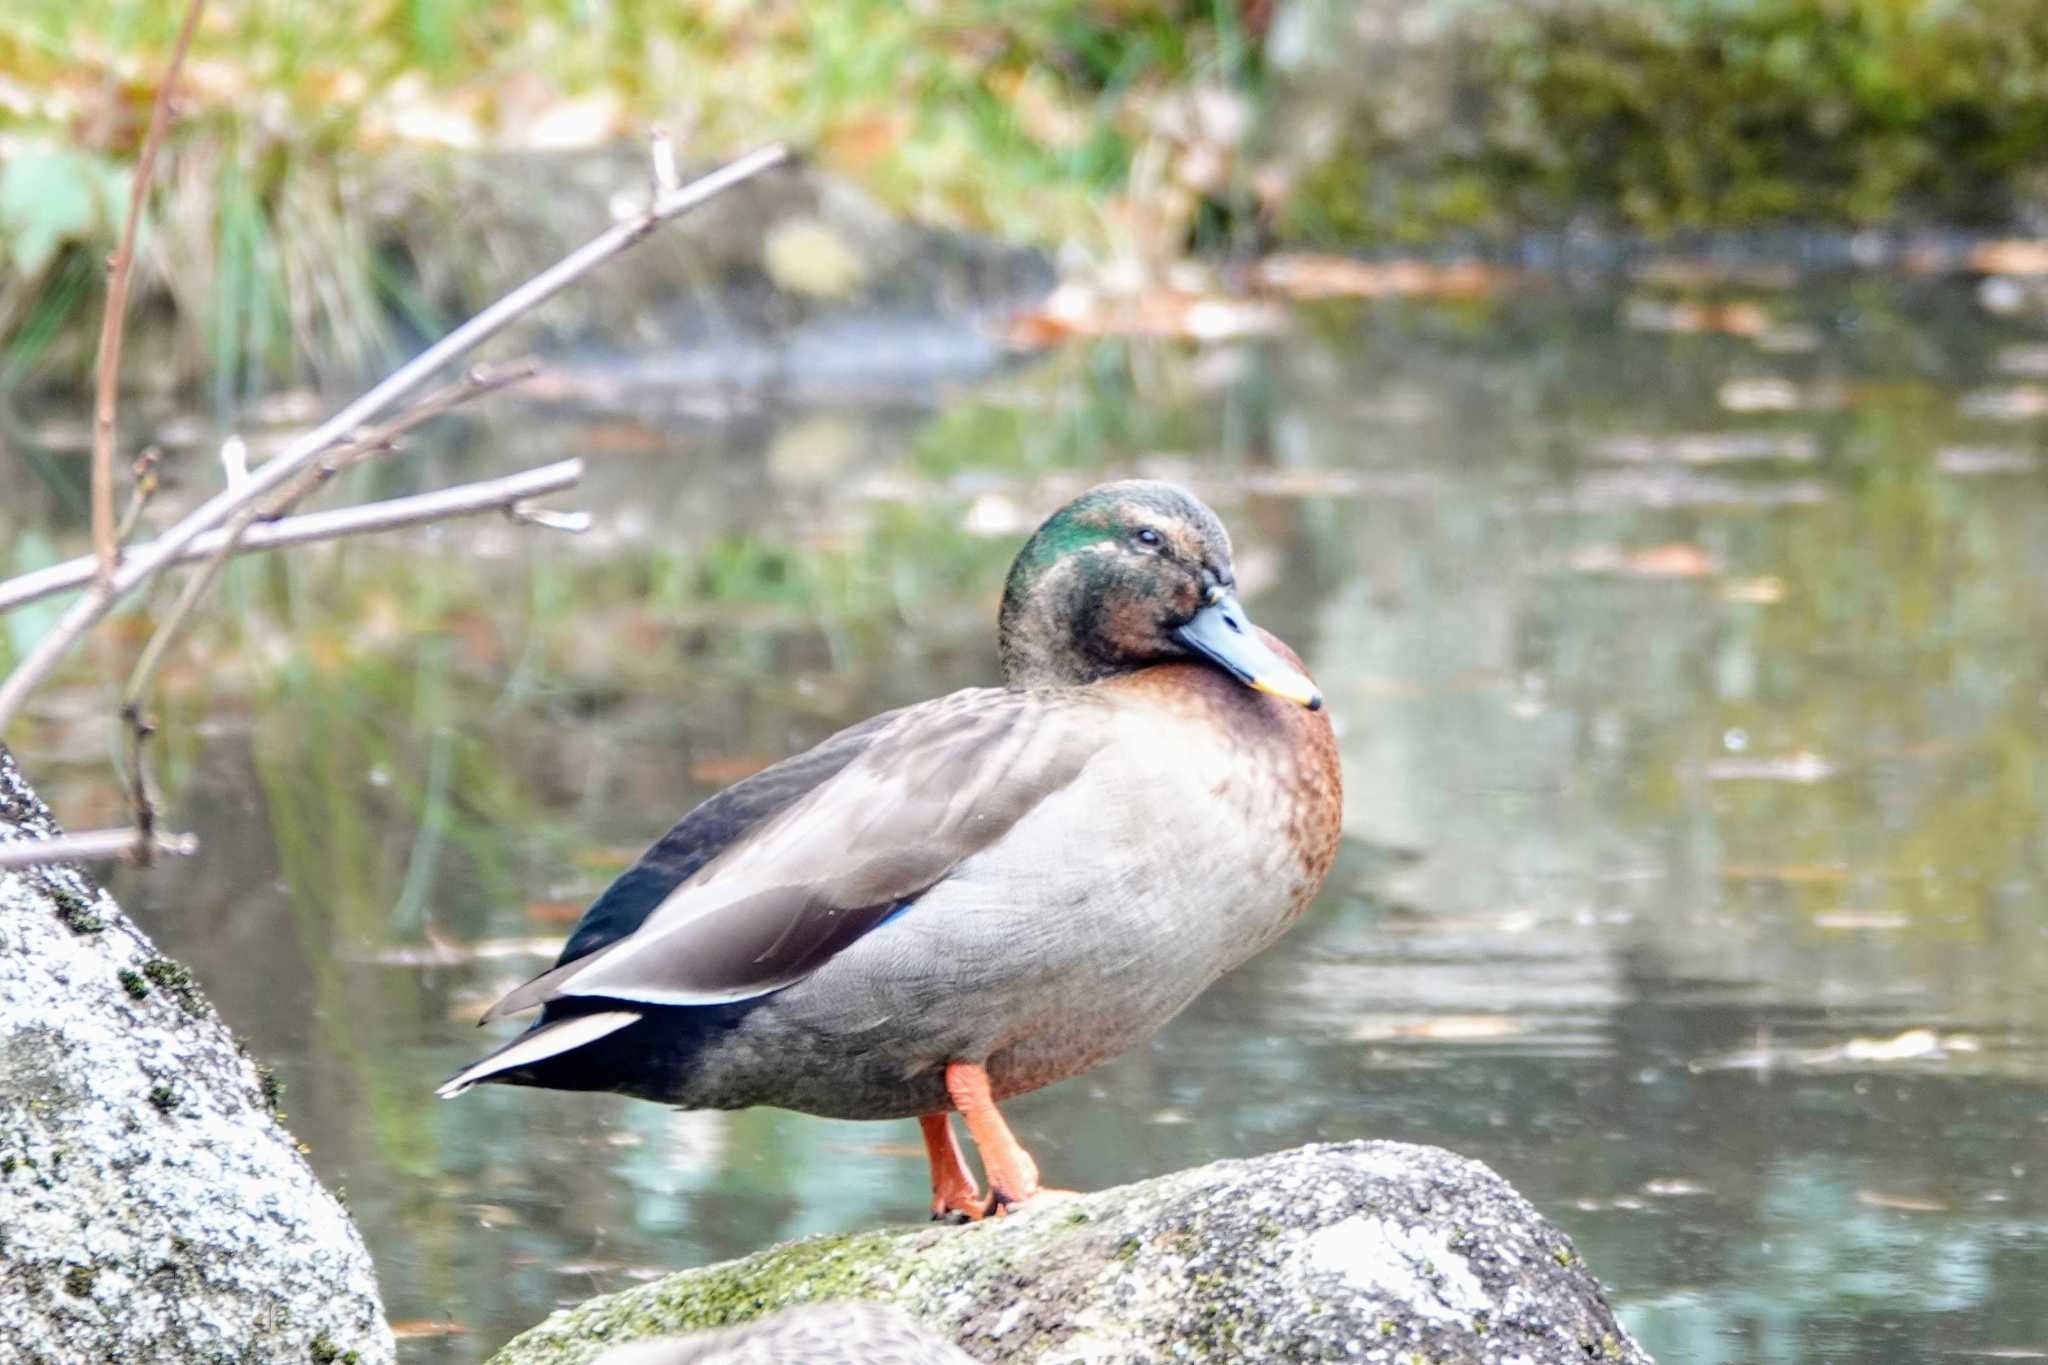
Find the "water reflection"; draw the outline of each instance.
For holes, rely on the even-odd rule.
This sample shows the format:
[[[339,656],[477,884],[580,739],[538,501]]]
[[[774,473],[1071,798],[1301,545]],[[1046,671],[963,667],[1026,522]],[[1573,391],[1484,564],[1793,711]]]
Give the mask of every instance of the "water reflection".
[[[409,1344],[415,1360],[473,1360],[557,1303],[786,1237],[913,1216],[926,1199],[913,1132],[763,1112],[685,1116],[622,1100],[486,1089],[442,1105],[430,1087],[478,1049],[468,1022],[655,831],[724,782],[879,708],[993,677],[992,607],[1015,540],[1042,510],[1099,473],[1141,470],[1191,480],[1234,527],[1251,610],[1312,660],[1346,752],[1349,845],[1322,903],[1282,946],[1217,987],[1150,1048],[1014,1106],[1020,1132],[1060,1182],[1093,1185],[1311,1139],[1377,1135],[1443,1144],[1492,1163],[1571,1232],[1649,1348],[1664,1361],[1918,1360],[2048,1348],[2048,921],[2042,917],[2048,502],[2036,472],[2041,415],[2009,396],[2027,325],[1982,320],[1963,289],[1856,282],[1765,302],[1780,340],[1631,330],[1659,312],[1606,293],[1313,312],[1278,342],[1198,354],[1106,344],[953,397],[938,413],[817,409],[725,427],[662,411],[501,410],[417,468],[395,467],[372,492],[589,451],[601,533],[570,543],[490,524],[238,570],[225,616],[169,691],[173,801],[206,839],[207,856],[121,888],[139,918],[199,971],[226,1015],[286,1079],[289,1120],[365,1223],[397,1319],[456,1318],[469,1333]],[[86,705],[60,691],[33,722],[59,803],[100,774]]]

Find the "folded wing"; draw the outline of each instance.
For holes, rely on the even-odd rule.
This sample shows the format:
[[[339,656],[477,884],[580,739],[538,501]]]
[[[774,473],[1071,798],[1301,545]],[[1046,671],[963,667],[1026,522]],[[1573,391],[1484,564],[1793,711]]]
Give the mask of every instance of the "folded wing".
[[[753,998],[798,981],[949,875],[961,862],[1004,837],[1038,804],[1074,781],[1102,741],[1102,717],[1091,707],[1047,706],[1025,693],[974,690],[895,713],[868,735],[858,753],[795,799],[751,826],[640,914],[636,928],[566,960],[505,997],[484,1017],[495,1018],[568,997],[596,997],[664,1005],[705,1005]],[[619,879],[621,887],[642,870],[637,866]]]

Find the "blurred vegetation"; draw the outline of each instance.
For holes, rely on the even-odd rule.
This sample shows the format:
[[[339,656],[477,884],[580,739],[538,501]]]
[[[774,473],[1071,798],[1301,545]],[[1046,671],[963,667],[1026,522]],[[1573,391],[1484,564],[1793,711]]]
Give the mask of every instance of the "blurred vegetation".
[[[1581,223],[1655,233],[1790,224],[1860,227],[1911,219],[1947,225],[2006,226],[2037,215],[2048,142],[2048,8],[2027,0],[1705,0],[1566,0],[1553,4],[1428,6],[1444,19],[1434,70],[1396,76],[1402,90],[1368,89],[1345,101],[1341,137],[1310,168],[1288,218],[1294,231],[1343,240],[1410,239]]]
[[[1189,83],[1249,79],[1248,50],[1227,0],[1066,0],[911,7],[875,1],[686,4],[408,0],[349,7],[257,0],[210,7],[188,66],[142,277],[202,344],[212,373],[233,376],[249,351],[359,362],[386,330],[380,319],[419,312],[405,285],[408,261],[462,249],[446,240],[369,240],[362,227],[371,202],[411,193],[403,151],[557,151],[604,146],[664,123],[689,155],[710,159],[774,137],[796,143],[903,215],[1032,244],[1106,243],[1138,148],[1153,134],[1153,109]],[[183,6],[168,0],[22,0],[0,17],[0,109],[9,119],[0,143],[1,379],[14,383],[35,370],[66,323],[97,312],[96,260],[116,233],[126,178]],[[87,359],[78,347],[61,370]]]
[[[1503,5],[1461,0],[1033,0],[901,5],[862,0],[798,3],[389,0],[357,7],[260,1],[211,7],[197,43],[142,262],[142,333],[171,336],[171,355],[143,347],[132,368],[137,382],[170,385],[209,375],[217,404],[310,374],[358,374],[504,281],[462,263],[499,260],[447,235],[466,221],[485,242],[506,209],[484,191],[492,175],[442,174],[436,167],[508,154],[536,159],[630,141],[659,121],[703,159],[782,136],[901,216],[1029,245],[1128,286],[1188,253],[1255,251],[1277,240],[1354,248],[1582,226],[1655,234],[1787,224],[1842,228],[1908,222],[2038,229],[2048,142],[2048,10],[2028,0],[1528,0]],[[0,21],[0,386],[80,381],[89,362],[103,256],[123,212],[121,190],[181,8],[171,0],[18,0]],[[536,226],[569,232],[561,195],[525,194],[555,214]],[[458,293],[429,286],[454,263]]]

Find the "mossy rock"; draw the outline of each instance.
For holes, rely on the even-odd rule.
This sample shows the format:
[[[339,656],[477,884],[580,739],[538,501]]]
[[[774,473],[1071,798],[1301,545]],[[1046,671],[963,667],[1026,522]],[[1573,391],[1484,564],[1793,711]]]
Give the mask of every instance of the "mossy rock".
[[[980,1361],[1017,1362],[1087,1359],[1131,1362],[1358,1359],[1365,1345],[1435,1362],[1646,1362],[1565,1237],[1485,1166],[1436,1149],[1393,1143],[1315,1145],[1249,1160],[1227,1161],[1088,1196],[1043,1199],[1014,1214],[963,1228],[918,1225],[815,1238],[695,1270],[557,1313],[504,1348],[494,1365],[584,1365],[619,1344],[744,1323],[799,1305],[848,1299],[887,1302]]]

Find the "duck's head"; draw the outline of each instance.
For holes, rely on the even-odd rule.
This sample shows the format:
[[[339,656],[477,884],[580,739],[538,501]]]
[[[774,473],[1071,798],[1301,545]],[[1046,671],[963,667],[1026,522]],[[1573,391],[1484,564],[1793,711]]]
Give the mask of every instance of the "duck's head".
[[[1218,667],[1247,686],[1317,710],[1322,698],[1310,679],[1268,644],[1237,602],[1229,536],[1213,512],[1188,492],[1166,482],[1135,480],[1099,485],[1053,513],[1024,545],[1010,571],[1000,615],[1000,652],[1005,681],[1012,687],[1079,685],[1160,662],[1197,659]]]

